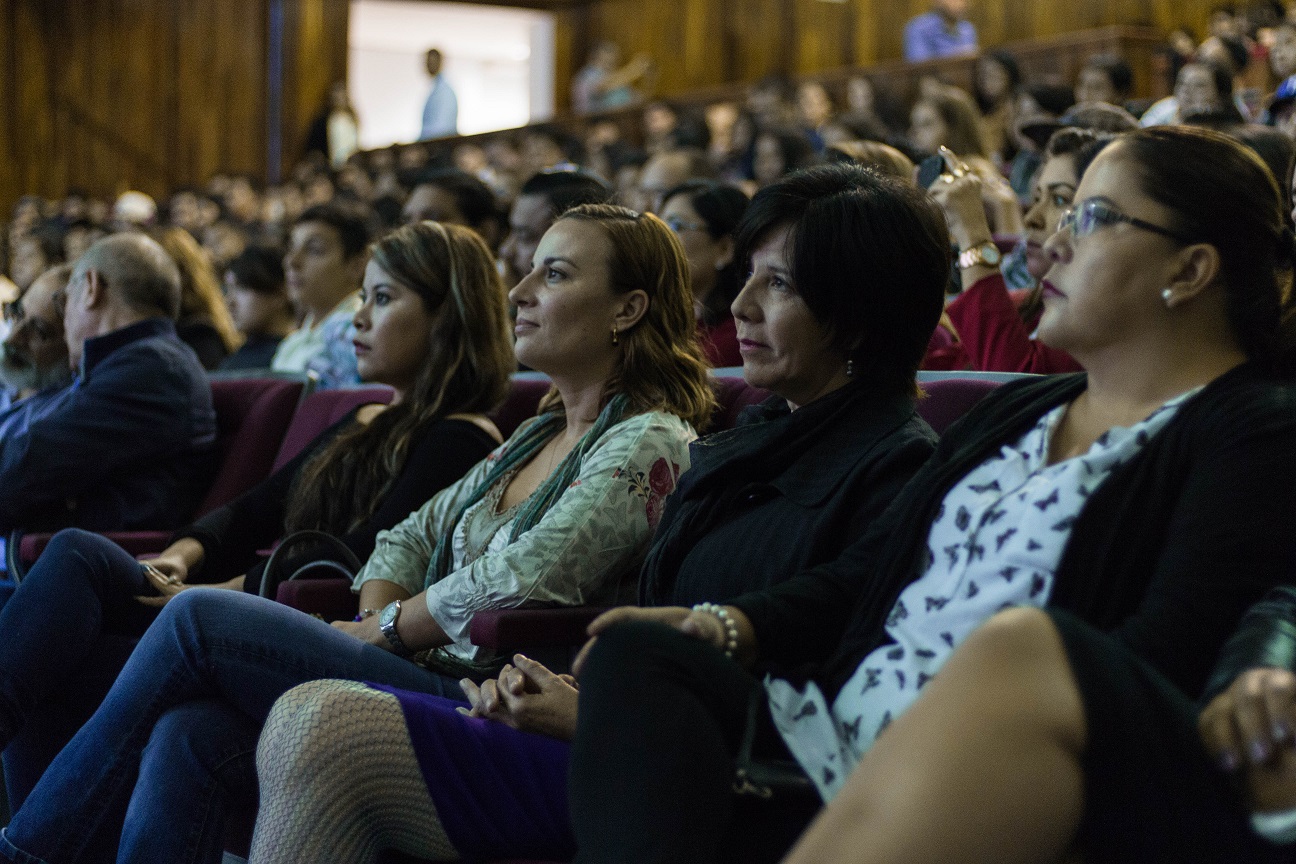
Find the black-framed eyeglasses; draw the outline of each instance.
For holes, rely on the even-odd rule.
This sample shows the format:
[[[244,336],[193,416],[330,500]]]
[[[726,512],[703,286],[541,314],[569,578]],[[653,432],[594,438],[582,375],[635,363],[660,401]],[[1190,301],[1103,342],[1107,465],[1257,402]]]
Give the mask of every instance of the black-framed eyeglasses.
[[[1119,211],[1110,203],[1100,198],[1090,198],[1079,204],[1065,210],[1059,220],[1057,231],[1071,229],[1073,237],[1078,238],[1087,236],[1099,228],[1123,223],[1173,239],[1186,245],[1194,242],[1176,231],[1130,216]]]

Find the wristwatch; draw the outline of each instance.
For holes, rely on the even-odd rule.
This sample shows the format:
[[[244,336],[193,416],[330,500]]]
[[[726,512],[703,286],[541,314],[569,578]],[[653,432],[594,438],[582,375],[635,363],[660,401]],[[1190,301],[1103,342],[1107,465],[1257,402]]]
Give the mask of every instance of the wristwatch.
[[[993,240],[988,240],[961,252],[958,259],[959,269],[967,269],[974,266],[981,265],[992,267],[997,267],[1002,259],[1002,255]]]
[[[396,600],[384,607],[379,616],[379,624],[381,631],[398,656],[406,657],[413,653],[407,647],[398,635],[396,625],[401,609],[401,600]]]

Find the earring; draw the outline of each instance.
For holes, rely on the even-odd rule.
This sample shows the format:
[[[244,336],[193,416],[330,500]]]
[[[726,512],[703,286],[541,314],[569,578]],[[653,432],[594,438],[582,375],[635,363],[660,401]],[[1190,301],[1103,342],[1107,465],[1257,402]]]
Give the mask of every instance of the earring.
[[[853,377],[853,359],[848,359],[846,366],[846,374],[848,378]]]
[[[618,331],[616,326],[617,325],[613,324],[611,330],[611,338],[613,346],[619,345]]]
[[[1164,288],[1161,293],[1161,298],[1169,308],[1173,295],[1172,288]]]

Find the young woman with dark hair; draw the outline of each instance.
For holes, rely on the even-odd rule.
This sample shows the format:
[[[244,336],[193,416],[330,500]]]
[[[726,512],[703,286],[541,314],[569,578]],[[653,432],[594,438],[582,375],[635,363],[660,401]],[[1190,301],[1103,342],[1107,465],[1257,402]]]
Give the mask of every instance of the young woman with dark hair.
[[[1012,383],[986,397],[943,435],[937,451],[865,535],[834,562],[730,601],[722,609],[613,610],[589,628],[597,637],[579,674],[581,699],[571,758],[571,808],[580,862],[778,860],[792,837],[770,833],[807,810],[733,795],[735,756],[750,733],[756,759],[793,755],[825,800],[833,799],[879,734],[903,714],[976,626],[1006,606],[1046,607],[1081,677],[1105,668],[1085,657],[1083,633],[1100,631],[1184,694],[1197,695],[1244,611],[1276,586],[1290,582],[1296,537],[1287,526],[1296,498],[1296,392],[1290,384],[1292,233],[1285,227],[1280,193],[1264,163],[1227,136],[1185,127],[1143,130],[1122,137],[1098,154],[1047,248],[1054,263],[1046,278],[1040,336],[1070,352],[1088,372]],[[908,796],[906,770],[891,773],[880,793],[921,814],[928,798]],[[1112,711],[1091,728],[1088,751],[1101,755],[1125,715]],[[1146,779],[1114,758],[1105,788],[1130,789]],[[956,831],[968,841],[1020,833],[996,826]],[[1063,797],[1051,779],[1027,784],[1042,803]],[[898,833],[930,822],[887,821]],[[902,853],[881,860],[926,860]]]
[[[191,590],[171,599],[141,640],[96,713],[60,752],[3,833],[0,856],[22,847],[47,860],[212,860],[219,859],[226,811],[255,801],[254,753],[260,728],[275,699],[292,686],[323,677],[370,681],[422,692],[463,695],[459,684],[435,670],[454,668],[482,674],[498,665],[469,639],[470,617],[479,610],[532,604],[568,605],[610,603],[621,593],[623,576],[637,572],[663,501],[688,463],[688,444],[716,406],[695,333],[685,262],[674,234],[656,217],[606,205],[589,205],[567,212],[542,239],[531,272],[507,295],[516,308],[514,357],[554,381],[537,417],[523,424],[504,444],[377,539],[374,550],[353,583],[362,611],[357,621],[328,624],[269,600],[233,591]],[[348,471],[320,472],[314,489],[335,496],[335,479]],[[457,359],[467,353],[467,346],[447,340],[433,348]],[[369,283],[377,306],[383,307],[386,280]],[[482,260],[490,261],[483,243],[465,228]],[[365,446],[353,439],[346,452]],[[85,829],[68,833],[69,821]]]
[[[700,440],[692,449],[692,465],[669,500],[640,575],[639,602],[651,606],[720,602],[833,558],[877,516],[930,451],[930,430],[914,415],[915,368],[940,310],[949,249],[939,211],[918,189],[855,166],[837,165],[795,173],[758,192],[735,234],[737,259],[751,275],[732,305],[743,347],[744,376],[776,396],[748,412],[738,427]],[[262,806],[252,856],[256,864],[311,860],[370,861],[384,845],[429,857],[570,857],[573,839],[565,811],[567,745],[578,719],[574,683],[519,655],[495,680],[465,687],[479,720],[462,717],[463,703],[344,682],[319,681],[296,688],[278,702],[261,743]],[[393,778],[381,791],[346,783],[352,773]]]
[[[486,246],[469,230],[423,223],[398,230],[375,244],[366,271],[363,303],[355,318],[359,370],[364,380],[394,388],[391,405],[371,404],[350,412],[271,477],[177,533],[175,541],[144,568],[106,538],[78,530],[58,533],[0,612],[0,628],[8,635],[0,644],[0,736],[12,806],[20,805],[51,759],[97,706],[133,644],[157,614],[156,606],[195,583],[259,591],[264,562],[257,553],[288,533],[308,527],[336,535],[361,560],[371,555],[378,532],[391,528],[438,491],[457,480],[499,442],[499,433],[484,415],[503,400],[513,363],[503,289]],[[302,564],[320,553],[308,547],[295,561]]]
[[[1042,248],[1074,197],[1075,189],[1086,167],[1112,137],[1070,127],[1054,134],[1047,145],[1045,161],[1036,175],[1031,205],[1024,215],[1027,270],[1037,285],[1019,300],[1010,294],[998,264],[990,264],[985,257],[974,257],[979,249],[988,251],[993,241],[982,203],[980,180],[974,174],[938,179],[930,191],[945,210],[953,239],[960,249],[974,253],[959,260],[963,290],[946,308],[958,342],[960,360],[975,370],[1043,374],[1080,371],[1080,366],[1065,352],[1047,345],[1032,337],[1042,311],[1043,277],[1052,263]]]
[[[733,186],[711,180],[692,180],[666,191],[660,216],[679,236],[688,260],[700,341],[709,363],[715,367],[740,366],[742,361],[738,348],[735,323],[730,307],[740,288],[742,279],[735,257],[734,233],[749,203],[748,195]]]

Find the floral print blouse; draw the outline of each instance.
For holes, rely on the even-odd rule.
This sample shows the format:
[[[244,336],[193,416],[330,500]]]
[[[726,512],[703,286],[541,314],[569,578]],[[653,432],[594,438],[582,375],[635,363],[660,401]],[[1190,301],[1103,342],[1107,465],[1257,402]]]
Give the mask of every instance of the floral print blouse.
[[[482,547],[480,538],[465,534],[476,508],[495,505],[495,496],[488,495],[473,504],[453,529],[453,570],[437,584],[427,584],[429,564],[437,541],[490,469],[527,425],[459,480],[390,530],[378,533],[375,551],[354,581],[353,592],[374,578],[399,584],[413,595],[426,590],[426,607],[452,641],[446,649],[452,656],[472,662],[490,659],[468,639],[471,614],[486,609],[519,607],[527,604],[573,606],[616,602],[622,576],[637,572],[668,495],[689,463],[689,443],[697,436],[692,427],[676,416],[662,412],[649,412],[630,417],[610,428],[586,454],[576,479],[536,525],[509,543],[513,519],[501,522]]]
[[[1048,464],[1049,442],[1068,406],[1062,405],[1045,414],[1024,436],[978,466],[949,490],[929,530],[926,572],[902,591],[885,624],[892,641],[869,653],[829,707],[813,682],[800,692],[785,680],[769,678],[766,685],[772,715],[781,737],[827,801],[837,794],[849,773],[887,725],[909,707],[959,644],[998,610],[1016,606],[1044,607],[1050,596],[1053,577],[1076,520],[1090,495],[1119,467],[1134,458],[1197,390],[1174,397],[1131,428],[1114,427],[1101,435],[1084,455]]]

